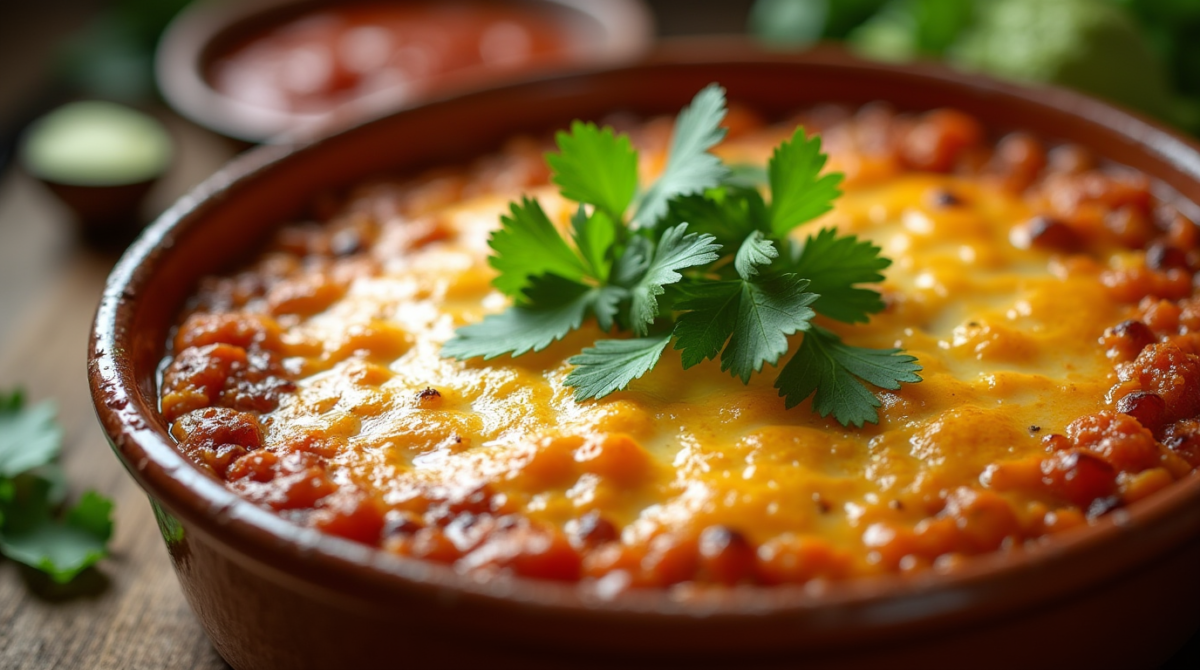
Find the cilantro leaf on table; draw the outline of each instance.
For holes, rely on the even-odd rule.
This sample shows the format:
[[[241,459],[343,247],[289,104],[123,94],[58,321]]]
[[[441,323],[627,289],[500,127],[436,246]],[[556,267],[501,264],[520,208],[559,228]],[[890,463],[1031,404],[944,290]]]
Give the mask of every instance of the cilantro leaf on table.
[[[556,136],[559,153],[547,152],[546,159],[553,173],[552,182],[560,187],[563,197],[581,203],[590,204],[605,211],[614,220],[622,218],[637,190],[637,154],[627,136],[615,134],[611,128],[598,129],[595,124],[574,121],[569,133],[560,131]]]
[[[62,443],[62,428],[57,424],[53,403],[44,403],[25,409],[23,393],[19,391],[8,394],[0,393],[0,554],[44,572],[57,582],[64,583],[105,556],[107,542],[112,533],[111,502],[94,492],[86,492],[77,504],[59,517],[55,509],[63,502],[66,492],[65,477],[56,462]]]
[[[66,500],[69,487],[65,472],[57,462],[53,462],[38,467],[28,471],[21,476],[33,477],[45,482],[48,487],[46,491],[46,500],[51,507],[59,508]]]
[[[0,533],[0,551],[7,557],[43,572],[59,583],[69,582],[80,572],[105,557],[107,553],[107,542],[111,538],[113,527],[111,518],[112,502],[94,492],[86,492],[76,505],[68,510],[61,519],[55,519],[50,505],[45,502],[50,484],[37,478],[30,478],[25,487],[19,487],[14,499],[4,506],[4,526]]]
[[[870,242],[851,235],[838,237],[837,230],[826,228],[806,240],[791,270],[810,280],[809,290],[821,296],[814,306],[817,311],[830,318],[848,323],[867,322],[871,314],[882,311],[884,304],[878,291],[858,287],[857,285],[876,283],[883,279],[881,271],[891,264],[890,260],[880,255],[881,249]]]
[[[622,340],[614,339],[597,340],[592,347],[586,348],[578,355],[568,359],[568,363],[577,366],[567,376],[565,383],[575,389],[575,400],[580,401],[604,397],[617,390],[625,388],[631,381],[640,377],[655,366],[671,337],[670,332],[661,335]]]
[[[498,273],[492,284],[506,295],[521,300],[523,291],[535,276],[552,273],[568,279],[579,279],[584,273],[583,263],[562,237],[558,230],[549,219],[536,199],[523,198],[520,203],[510,203],[510,214],[501,217],[501,226],[490,236],[489,245],[495,253],[489,257],[489,263]]]
[[[846,345],[836,334],[815,326],[805,336],[800,348],[780,372],[775,385],[789,409],[813,395],[813,410],[823,417],[832,414],[840,424],[857,426],[878,421],[877,408],[882,404],[865,385],[864,381],[884,389],[894,390],[899,388],[901,382],[914,383],[922,380],[917,374],[921,369],[913,356],[904,354],[898,349],[877,350]]]
[[[720,125],[726,114],[725,92],[719,85],[711,84],[697,94],[691,104],[683,109],[678,116],[668,155],[667,163],[661,175],[646,193],[634,218],[634,223],[644,226],[651,225],[667,212],[669,201],[677,196],[699,193],[718,184],[729,174],[729,169],[708,150],[725,138],[726,131]]]
[[[686,232],[687,224],[683,223],[665,231],[659,241],[643,275],[631,289],[632,300],[630,321],[636,335],[645,336],[658,314],[657,296],[664,294],[664,286],[678,282],[682,279],[681,270],[711,263],[719,258],[720,245],[715,243],[712,236]]]
[[[64,434],[55,419],[57,411],[53,403],[44,402],[28,409],[23,409],[23,394],[19,391],[0,397],[0,478],[12,478],[26,471],[51,463],[58,456]]]
[[[779,372],[776,383],[789,408],[815,393],[814,410],[850,426],[876,421],[879,402],[865,384],[891,389],[920,380],[914,358],[893,350],[879,351],[844,345],[837,335],[812,324],[817,315],[850,323],[863,322],[884,307],[877,291],[861,286],[878,282],[889,262],[872,243],[824,229],[798,247],[789,234],[797,227],[831,210],[842,175],[821,173],[826,163],[819,139],[798,130],[775,150],[766,167],[726,168],[710,149],[724,137],[725,92],[716,84],[703,89],[678,117],[664,174],[644,194],[631,218],[625,214],[637,191],[637,155],[626,137],[581,121],[557,136],[559,151],[546,156],[563,197],[577,203],[566,238],[531,198],[513,206],[490,242],[499,275],[494,284],[514,301],[507,310],[461,328],[443,347],[443,355],[463,359],[540,351],[593,318],[600,329],[619,336],[600,340],[567,360],[574,367],[563,380],[580,402],[617,392],[653,368],[672,339],[685,369],[720,356],[721,368],[746,383],[767,364],[777,366],[797,334],[802,333],[799,350]]]
[[[23,390],[18,388],[10,393],[0,392],[0,414],[18,412],[23,407],[25,400]]]
[[[828,158],[821,151],[821,140],[819,136],[808,137],[803,128],[797,128],[790,140],[786,141],[776,148],[768,164],[768,176],[772,198],[770,209],[771,232],[781,238],[797,227],[831,210],[833,201],[841,194],[839,187],[842,177],[841,173],[820,174]]]

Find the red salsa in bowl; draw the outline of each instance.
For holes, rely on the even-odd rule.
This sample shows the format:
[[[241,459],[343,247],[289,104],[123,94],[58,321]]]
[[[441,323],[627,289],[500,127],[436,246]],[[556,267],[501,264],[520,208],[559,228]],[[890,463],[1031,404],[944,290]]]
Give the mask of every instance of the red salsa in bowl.
[[[404,3],[368,2],[324,7],[253,33],[221,50],[207,66],[207,78],[219,93],[250,104],[299,112],[327,112],[349,101],[386,92],[400,100],[436,87],[440,77],[474,68],[507,72],[569,56],[573,47],[553,16],[529,6],[474,2],[426,2]]]
[[[624,61],[640,55],[650,43],[652,28],[647,9],[634,0],[611,0],[601,3],[574,0],[535,0],[499,3],[470,0],[397,2],[384,0],[330,1],[257,0],[249,3],[201,3],[181,14],[166,31],[157,56],[158,83],[168,102],[184,115],[223,134],[254,141],[334,129],[412,105],[436,95],[574,67]]]

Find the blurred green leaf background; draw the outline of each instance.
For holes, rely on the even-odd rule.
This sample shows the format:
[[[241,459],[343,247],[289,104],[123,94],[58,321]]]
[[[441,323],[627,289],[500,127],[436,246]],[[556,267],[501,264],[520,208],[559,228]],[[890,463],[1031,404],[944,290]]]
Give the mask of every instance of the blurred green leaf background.
[[[982,72],[1015,81],[1064,85],[1113,101],[1193,132],[1200,133],[1200,0],[756,0],[749,19],[749,30],[764,43],[780,49],[802,49],[821,41],[840,40],[861,56],[886,61],[939,59],[959,69]]]

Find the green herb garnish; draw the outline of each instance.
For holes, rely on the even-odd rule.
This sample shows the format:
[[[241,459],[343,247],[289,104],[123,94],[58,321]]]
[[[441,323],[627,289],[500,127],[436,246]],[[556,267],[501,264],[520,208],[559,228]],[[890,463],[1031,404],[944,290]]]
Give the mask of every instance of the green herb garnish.
[[[461,360],[538,352],[593,318],[604,332],[629,333],[634,336],[600,340],[567,361],[575,366],[565,380],[578,401],[599,398],[622,389],[654,367],[672,338],[685,368],[719,356],[722,369],[746,382],[766,364],[777,365],[795,333],[804,333],[798,352],[779,370],[775,384],[789,409],[814,394],[813,411],[857,427],[878,421],[879,401],[865,384],[890,389],[920,381],[916,359],[896,349],[877,350],[846,346],[836,334],[813,323],[816,314],[845,323],[865,322],[884,305],[878,292],[862,285],[878,282],[889,262],[872,243],[825,228],[798,244],[791,231],[830,210],[840,191],[841,174],[820,174],[826,162],[819,137],[808,137],[802,128],[776,148],[764,174],[770,200],[749,183],[753,169],[730,170],[709,150],[724,137],[725,95],[721,87],[710,84],[679,114],[665,169],[659,179],[638,195],[637,154],[627,137],[579,120],[556,137],[559,151],[546,157],[562,196],[580,204],[571,221],[571,243],[566,240],[533,198],[514,203],[491,238],[489,263],[500,273],[492,284],[514,300],[510,309],[459,329],[441,353]]]
[[[62,443],[62,430],[55,418],[56,410],[50,402],[25,409],[23,393],[17,391],[10,393],[0,392],[0,554],[44,572],[57,582],[64,584],[108,554],[106,544],[112,533],[112,502],[93,492],[86,492],[73,507],[58,513],[66,497],[66,482],[62,471],[56,462]]]

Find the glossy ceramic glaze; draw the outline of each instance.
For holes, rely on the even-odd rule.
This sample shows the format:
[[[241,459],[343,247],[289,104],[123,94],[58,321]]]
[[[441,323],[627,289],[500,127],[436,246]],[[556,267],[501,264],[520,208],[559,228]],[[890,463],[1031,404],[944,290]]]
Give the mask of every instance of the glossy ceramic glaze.
[[[261,148],[227,167],[173,207],[130,249],[111,276],[93,331],[88,372],[98,413],[117,455],[150,496],[186,595],[221,655],[237,668],[432,665],[439,667],[683,666],[794,667],[1153,667],[1170,656],[1200,624],[1200,478],[1195,474],[1151,497],[1035,549],[982,556],[949,575],[932,572],[802,588],[739,588],[714,593],[634,592],[603,601],[572,586],[515,579],[475,580],[447,567],[407,560],[295,526],[242,500],[194,467],[177,451],[156,408],[155,375],[169,328],[198,278],[244,261],[274,225],[302,213],[309,193],[383,172],[405,171],[463,159],[494,149],[511,133],[543,129],[616,110],[663,114],[676,110],[707,82],[720,81],[734,99],[771,116],[820,102],[862,103],[881,99],[914,111],[952,105],[974,115],[997,132],[1020,127],[1045,138],[1077,142],[1150,175],[1178,195],[1180,207],[1195,220],[1200,196],[1200,146],[1105,104],[1062,91],[1025,89],[930,68],[869,65],[830,51],[792,58],[709,44],[673,49],[638,67],[568,76],[446,99],[384,118],[300,148]]]

